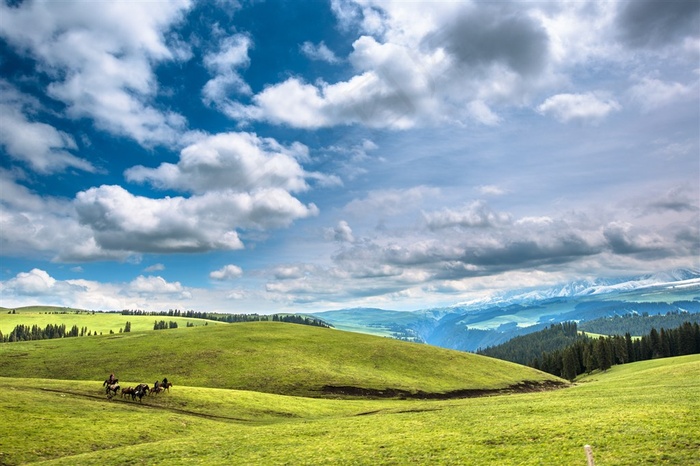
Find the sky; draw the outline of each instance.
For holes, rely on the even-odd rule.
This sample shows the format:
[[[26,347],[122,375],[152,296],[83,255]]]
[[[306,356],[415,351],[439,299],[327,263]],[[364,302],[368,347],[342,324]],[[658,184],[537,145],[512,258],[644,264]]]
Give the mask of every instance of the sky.
[[[641,274],[700,265],[700,3],[695,0],[573,1],[230,1],[3,1],[0,5],[0,306],[51,305],[100,310],[187,310],[244,313],[307,312],[358,307],[411,310],[475,302],[512,289],[547,286],[576,279]]]

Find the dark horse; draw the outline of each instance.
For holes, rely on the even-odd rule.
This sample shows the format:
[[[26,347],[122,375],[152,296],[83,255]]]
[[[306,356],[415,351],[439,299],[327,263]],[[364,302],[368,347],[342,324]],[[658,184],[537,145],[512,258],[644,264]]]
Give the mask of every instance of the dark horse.
[[[161,384],[161,387],[165,390],[169,391],[172,386],[173,386],[172,382],[165,382]]]
[[[134,400],[138,397],[139,401],[142,402],[142,400],[143,396],[147,395],[149,390],[149,388],[148,384],[140,384],[133,390],[135,391],[131,394],[132,396],[132,400]]]
[[[103,386],[106,386],[119,383],[118,382],[118,379],[114,378],[108,378],[103,382]]]
[[[115,383],[106,386],[106,393],[107,397],[111,399],[112,397],[116,395],[120,388],[119,384]]]

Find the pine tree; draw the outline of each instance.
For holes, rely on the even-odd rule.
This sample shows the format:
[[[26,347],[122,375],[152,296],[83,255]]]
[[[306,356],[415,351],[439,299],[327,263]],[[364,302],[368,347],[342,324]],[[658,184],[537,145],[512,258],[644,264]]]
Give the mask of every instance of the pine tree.
[[[603,371],[609,370],[612,365],[611,353],[609,349],[607,341],[604,337],[600,337],[595,343],[594,348],[594,353],[595,353],[599,368]]]
[[[562,358],[562,377],[569,380],[574,380],[578,374],[580,370],[577,356],[575,350],[573,346],[569,346],[564,350]]]

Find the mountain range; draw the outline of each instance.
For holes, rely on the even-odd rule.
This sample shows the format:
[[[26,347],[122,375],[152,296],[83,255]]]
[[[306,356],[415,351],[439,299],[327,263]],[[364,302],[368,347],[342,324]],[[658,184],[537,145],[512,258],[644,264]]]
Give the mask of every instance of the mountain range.
[[[457,304],[448,307],[400,311],[371,308],[358,308],[327,311],[311,314],[340,329],[381,335],[467,351],[473,351],[502,343],[516,336],[540,330],[552,324],[567,321],[581,322],[598,318],[634,313],[651,315],[672,312],[700,312],[700,269],[677,269],[651,274],[620,278],[600,278],[574,281],[547,288],[512,290],[485,300]]]

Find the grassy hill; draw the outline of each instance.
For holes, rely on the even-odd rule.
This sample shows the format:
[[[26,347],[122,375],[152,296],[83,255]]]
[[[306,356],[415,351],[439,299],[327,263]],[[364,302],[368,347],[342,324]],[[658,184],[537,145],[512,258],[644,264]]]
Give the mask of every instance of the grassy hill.
[[[592,444],[596,464],[634,465],[649,464],[696,465],[700,442],[700,354],[617,366],[605,373],[594,373],[570,389],[514,395],[445,400],[338,400],[305,398],[177,385],[170,394],[144,399],[143,403],[104,398],[100,382],[89,381],[0,378],[0,464],[23,464],[43,461],[52,465],[139,464],[147,463],[232,465],[245,464],[310,464],[367,465],[416,464],[431,465],[488,464],[586,464],[583,445]]]
[[[220,322],[182,317],[161,316],[123,315],[119,313],[112,313],[96,312],[70,308],[47,306],[31,306],[11,309],[0,307],[0,331],[7,336],[18,324],[30,326],[37,325],[43,329],[47,324],[57,325],[64,324],[69,328],[76,324],[80,328],[86,327],[92,333],[102,334],[117,333],[124,328],[127,321],[131,323],[131,331],[152,330],[155,321],[176,321],[179,327],[185,327],[188,323],[195,326],[218,324]]]
[[[0,374],[9,377],[103,381],[111,371],[122,381],[151,383],[166,376],[177,385],[244,390],[290,395],[312,396],[371,395],[423,396],[469,390],[499,390],[528,381],[539,383],[557,383],[561,380],[530,368],[471,354],[373,336],[315,327],[273,322],[254,322],[212,326],[124,333],[120,334],[0,344]]]

